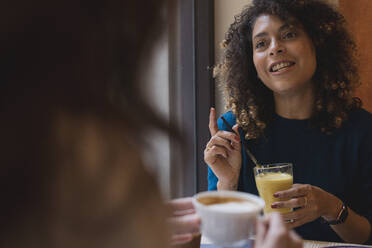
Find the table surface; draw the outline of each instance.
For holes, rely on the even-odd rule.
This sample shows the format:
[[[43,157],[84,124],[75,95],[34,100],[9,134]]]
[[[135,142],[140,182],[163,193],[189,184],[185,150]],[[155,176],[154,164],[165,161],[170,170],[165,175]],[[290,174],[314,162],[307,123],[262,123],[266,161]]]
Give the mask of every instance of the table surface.
[[[316,241],[306,240],[305,239],[303,248],[319,248],[323,247],[338,246],[348,246],[365,247],[372,247],[372,246],[361,245],[353,244],[342,243],[326,242]]]
[[[328,242],[316,241],[308,240],[304,240],[304,248],[318,248],[334,246],[347,246],[366,247],[372,247],[372,246],[362,245],[351,244],[343,243]],[[201,240],[201,244],[210,244],[211,242],[206,238],[202,236]]]

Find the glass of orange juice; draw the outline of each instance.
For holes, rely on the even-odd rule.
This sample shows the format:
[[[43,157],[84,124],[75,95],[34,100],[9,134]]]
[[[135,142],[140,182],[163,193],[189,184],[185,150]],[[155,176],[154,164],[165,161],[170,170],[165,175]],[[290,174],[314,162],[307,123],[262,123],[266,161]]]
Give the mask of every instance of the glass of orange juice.
[[[275,163],[269,164],[254,167],[254,172],[256,184],[260,197],[265,201],[265,205],[264,212],[266,214],[274,211],[284,213],[292,211],[292,208],[283,208],[275,209],[271,208],[271,204],[274,202],[288,200],[286,199],[279,199],[274,197],[273,194],[279,191],[287,190],[291,188],[293,184],[293,169],[291,163]]]

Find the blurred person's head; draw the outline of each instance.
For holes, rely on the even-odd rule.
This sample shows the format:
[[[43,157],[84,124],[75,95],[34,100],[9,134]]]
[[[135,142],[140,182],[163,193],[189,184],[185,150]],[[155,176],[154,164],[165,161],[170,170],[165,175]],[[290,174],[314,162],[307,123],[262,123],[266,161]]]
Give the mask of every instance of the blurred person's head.
[[[160,193],[152,176],[143,169],[140,153],[142,130],[153,127],[168,130],[167,126],[145,102],[140,92],[142,85],[137,76],[146,66],[144,58],[149,56],[154,45],[161,34],[166,15],[167,0],[150,0],[143,2],[135,0],[52,0],[3,0],[0,9],[1,61],[0,90],[1,98],[0,136],[1,160],[0,165],[2,201],[1,208],[0,238],[0,247],[129,247],[164,247],[165,235],[164,228],[158,228],[163,219]]]

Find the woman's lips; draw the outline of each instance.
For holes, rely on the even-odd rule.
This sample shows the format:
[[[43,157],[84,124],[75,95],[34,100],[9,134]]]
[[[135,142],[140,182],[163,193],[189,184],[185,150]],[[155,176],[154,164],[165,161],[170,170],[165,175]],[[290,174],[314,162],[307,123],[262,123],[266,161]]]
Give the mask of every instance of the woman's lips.
[[[279,61],[274,63],[270,66],[270,70],[269,70],[272,75],[280,75],[289,71],[292,70],[295,64],[295,62],[289,61]]]

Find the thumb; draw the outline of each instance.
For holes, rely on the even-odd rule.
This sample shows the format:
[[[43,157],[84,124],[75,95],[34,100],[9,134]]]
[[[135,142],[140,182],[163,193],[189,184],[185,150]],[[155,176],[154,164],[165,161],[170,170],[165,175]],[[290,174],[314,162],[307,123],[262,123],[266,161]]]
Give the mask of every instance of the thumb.
[[[239,138],[240,136],[239,132],[239,128],[238,124],[235,124],[232,128],[235,133],[236,133]]]
[[[258,220],[256,224],[256,242],[257,246],[254,247],[261,247],[264,242],[265,239],[267,234],[268,228],[268,223],[264,223],[266,222],[262,220]]]
[[[239,127],[236,123],[232,128],[234,132],[240,140]],[[232,142],[232,145],[234,149],[239,151],[241,148],[241,143],[239,142]]]

